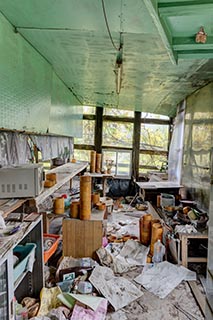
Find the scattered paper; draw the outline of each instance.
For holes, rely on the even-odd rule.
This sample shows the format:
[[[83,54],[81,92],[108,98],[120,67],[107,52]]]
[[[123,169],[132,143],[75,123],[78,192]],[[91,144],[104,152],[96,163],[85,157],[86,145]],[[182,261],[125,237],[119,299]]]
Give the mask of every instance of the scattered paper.
[[[185,225],[179,225],[175,226],[175,233],[196,233],[198,232],[196,228],[192,225],[187,224]]]
[[[98,256],[102,264],[111,268],[116,273],[124,273],[137,266],[146,265],[147,255],[149,251],[149,247],[144,246],[140,243],[136,241],[132,240],[128,240],[125,244],[121,246],[120,244],[115,243],[111,243],[105,248],[101,248],[97,250]]]
[[[96,311],[102,301],[106,299],[102,298],[102,297],[91,296],[93,295],[78,294],[66,293],[62,293],[58,295],[58,299],[66,306],[71,309],[72,309],[75,303],[75,301],[77,301],[89,307],[93,310]]]
[[[107,301],[106,299],[102,299],[96,311],[94,311],[88,308],[86,308],[77,304],[75,304],[70,320],[77,320],[81,319],[88,320],[103,320],[106,318],[107,308]]]
[[[143,294],[136,286],[126,279],[122,277],[116,277],[111,269],[106,267],[96,266],[91,275],[89,280],[98,291],[108,300],[115,310],[122,308],[143,295]]]
[[[113,313],[114,314],[108,315],[108,318],[106,319],[111,320],[128,320],[128,318],[125,312],[121,310],[118,311]]]
[[[156,264],[154,264],[152,268],[150,268],[134,279],[136,282],[142,285],[148,290],[162,299],[166,297],[173,289],[181,283],[181,281],[187,279],[189,276],[189,270],[186,268],[174,265],[166,261]]]

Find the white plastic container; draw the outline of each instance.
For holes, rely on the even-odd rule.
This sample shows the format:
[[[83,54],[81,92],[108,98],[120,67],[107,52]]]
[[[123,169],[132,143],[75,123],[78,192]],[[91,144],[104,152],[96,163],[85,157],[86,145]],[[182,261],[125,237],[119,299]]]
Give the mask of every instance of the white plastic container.
[[[78,284],[78,289],[77,289],[79,293],[86,294],[92,293],[92,284],[90,282],[86,281],[80,281]]]
[[[161,193],[161,195],[160,204],[162,208],[165,207],[171,206],[174,207],[175,205],[175,199],[174,195],[163,193]]]

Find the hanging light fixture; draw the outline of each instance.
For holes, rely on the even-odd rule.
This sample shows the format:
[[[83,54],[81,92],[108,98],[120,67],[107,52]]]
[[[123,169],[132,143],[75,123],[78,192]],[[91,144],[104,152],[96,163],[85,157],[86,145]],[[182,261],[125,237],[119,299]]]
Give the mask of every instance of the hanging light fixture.
[[[122,80],[123,68],[123,42],[122,33],[120,33],[120,44],[116,57],[115,71],[116,77],[116,93],[119,94],[121,89]]]
[[[119,47],[117,47],[113,40],[112,35],[110,30],[106,13],[105,5],[104,0],[102,0],[102,5],[104,17],[107,29],[111,42],[113,46],[116,50],[117,54],[116,55],[116,61],[114,70],[116,77],[116,93],[119,94],[121,89],[122,78],[123,70],[123,0],[120,0],[120,42]]]

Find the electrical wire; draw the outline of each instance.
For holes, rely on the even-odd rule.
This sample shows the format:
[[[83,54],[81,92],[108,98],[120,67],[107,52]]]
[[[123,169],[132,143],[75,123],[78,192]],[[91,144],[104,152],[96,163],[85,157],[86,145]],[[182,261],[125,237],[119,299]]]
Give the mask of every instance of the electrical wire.
[[[102,0],[102,7],[105,21],[108,33],[112,44],[116,51],[120,51],[119,50],[118,46],[117,48],[113,40],[109,26],[107,17],[106,12],[104,0]]]

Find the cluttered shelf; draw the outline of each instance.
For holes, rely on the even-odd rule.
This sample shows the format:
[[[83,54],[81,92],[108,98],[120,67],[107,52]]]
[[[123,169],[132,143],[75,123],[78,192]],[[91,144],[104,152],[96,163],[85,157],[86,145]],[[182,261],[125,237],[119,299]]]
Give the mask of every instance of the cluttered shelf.
[[[202,212],[196,208],[195,209],[196,205],[193,201],[193,207],[187,206],[173,206],[163,207],[154,205],[154,208],[159,215],[170,228],[180,241],[180,246],[181,258],[180,256],[181,263],[184,267],[188,267],[188,263],[194,262],[199,263],[207,262],[207,251],[205,256],[198,251],[199,243],[203,242],[208,241],[208,232],[207,223],[208,219],[207,214]],[[196,246],[196,250],[192,253],[190,249],[190,245],[196,241],[197,242]]]
[[[6,218],[9,214],[22,206],[28,199],[1,199],[0,202],[0,210],[2,213],[3,218]]]
[[[4,218],[8,216],[11,212],[13,212],[19,208],[23,211],[25,211],[20,208],[26,203],[26,205],[30,203],[30,206],[34,207],[34,211],[35,211],[35,207],[37,207],[50,196],[56,191],[62,187],[63,185],[72,180],[72,178],[84,170],[85,170],[89,163],[85,162],[79,162],[75,163],[68,163],[53,169],[49,171],[48,172],[47,174],[51,173],[55,173],[56,175],[56,180],[55,184],[48,188],[46,186],[44,189],[38,196],[32,198],[26,197],[20,198],[0,199],[0,211],[1,211]]]
[[[49,188],[44,188],[44,191],[36,197],[34,199],[37,206],[43,202],[47,197],[51,195],[74,177],[85,169],[87,168],[88,164],[87,162],[78,162],[74,163],[67,163],[63,165],[53,169],[47,172],[47,174],[50,174],[55,173],[56,175],[56,180],[57,180],[55,184]]]

